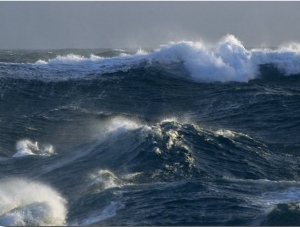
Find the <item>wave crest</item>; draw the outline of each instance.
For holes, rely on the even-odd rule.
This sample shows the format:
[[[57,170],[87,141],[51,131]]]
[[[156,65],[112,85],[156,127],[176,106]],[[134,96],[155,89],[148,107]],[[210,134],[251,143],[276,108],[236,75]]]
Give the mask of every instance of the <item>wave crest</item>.
[[[39,147],[38,142],[33,143],[32,141],[25,139],[27,140],[21,140],[17,142],[16,146],[17,152],[12,156],[15,157],[21,157],[31,155],[35,155],[50,156],[54,154],[54,149],[52,145],[43,145],[43,143],[41,147]]]
[[[10,226],[13,225],[27,226],[64,225],[66,224],[66,220],[67,210],[65,206],[66,201],[60,194],[50,187],[43,184],[23,179],[10,179],[0,183],[0,198],[1,202],[0,207],[0,225]]]
[[[53,80],[80,79],[84,78],[88,79],[107,74],[122,72],[122,73],[137,69],[146,69],[159,63],[164,70],[168,70],[170,64],[181,65],[186,69],[191,79],[202,82],[225,82],[230,81],[245,82],[259,77],[261,73],[260,68],[261,65],[270,64],[275,66],[285,76],[300,74],[300,45],[295,43],[279,47],[276,49],[267,49],[263,48],[253,49],[246,49],[240,40],[232,35],[227,35],[221,39],[218,43],[211,45],[203,42],[181,41],[176,43],[174,42],[162,46],[158,49],[147,52],[140,49],[133,53],[124,54],[120,52],[118,56],[109,57],[97,56],[92,54],[88,57],[72,54],[57,57],[46,61],[41,59],[33,64],[20,64],[20,69],[16,67],[16,63],[10,63],[14,70],[21,70],[16,75],[31,78]],[[10,65],[6,63],[1,63],[5,69]]]

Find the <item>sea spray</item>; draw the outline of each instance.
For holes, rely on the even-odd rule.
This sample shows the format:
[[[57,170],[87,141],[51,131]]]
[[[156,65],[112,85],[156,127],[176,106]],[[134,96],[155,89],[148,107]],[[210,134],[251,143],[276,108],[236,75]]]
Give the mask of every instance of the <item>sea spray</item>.
[[[16,148],[17,152],[12,156],[15,157],[21,157],[31,155],[35,155],[50,156],[54,154],[54,149],[52,145],[47,145],[43,144],[39,145],[37,141],[35,142],[33,142],[27,139],[23,140],[21,140],[16,143]]]
[[[0,185],[0,224],[7,226],[23,226],[56,225],[65,225],[67,213],[66,204],[66,200],[55,190],[49,186],[39,182],[31,181],[32,180],[14,178],[14,179],[1,180]]]

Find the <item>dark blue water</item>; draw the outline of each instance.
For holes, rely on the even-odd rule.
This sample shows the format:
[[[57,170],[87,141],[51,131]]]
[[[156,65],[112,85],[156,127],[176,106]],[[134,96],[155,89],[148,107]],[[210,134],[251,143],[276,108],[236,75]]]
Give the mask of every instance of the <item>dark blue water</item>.
[[[115,49],[79,50],[1,50],[0,56],[0,225],[221,225],[300,225],[300,171],[299,162],[300,136],[300,54],[291,48],[246,50],[233,36],[228,36],[214,47],[208,47],[190,42],[173,43],[162,47],[158,50],[127,50]]]

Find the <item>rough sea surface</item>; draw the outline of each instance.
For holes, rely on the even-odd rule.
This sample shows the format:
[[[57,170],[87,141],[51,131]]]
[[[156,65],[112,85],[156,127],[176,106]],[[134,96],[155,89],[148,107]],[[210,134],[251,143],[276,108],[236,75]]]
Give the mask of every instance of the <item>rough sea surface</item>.
[[[228,35],[214,45],[198,42],[185,42],[171,43],[154,50],[103,49],[83,50],[76,49],[58,50],[0,50],[0,225],[149,225],[300,225],[300,46],[295,44],[269,49],[259,48],[247,49],[234,36]]]

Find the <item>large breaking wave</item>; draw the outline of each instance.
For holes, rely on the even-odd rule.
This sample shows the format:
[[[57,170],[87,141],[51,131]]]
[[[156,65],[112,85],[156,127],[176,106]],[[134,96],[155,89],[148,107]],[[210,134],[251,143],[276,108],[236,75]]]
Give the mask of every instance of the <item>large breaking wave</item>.
[[[14,70],[22,70],[21,76],[47,79],[55,79],[62,80],[78,78],[88,78],[108,73],[125,72],[134,69],[151,67],[154,63],[166,67],[173,64],[182,66],[187,72],[187,76],[198,81],[205,82],[211,82],[215,81],[224,82],[231,81],[246,82],[260,76],[260,69],[261,65],[271,65],[277,69],[281,74],[286,76],[300,74],[300,52],[299,44],[291,44],[273,49],[260,48],[254,49],[247,49],[243,46],[242,42],[232,35],[228,35],[214,45],[210,45],[203,42],[199,42],[183,41],[175,43],[173,42],[162,46],[156,50],[147,52],[140,49],[134,53],[118,50],[118,55],[113,57],[99,56],[92,54],[88,57],[81,56],[76,54],[60,55],[54,58],[46,60],[41,59],[33,63],[28,64],[10,63],[1,63],[1,68],[5,68],[8,64],[14,64]],[[66,77],[65,71],[72,74]],[[44,73],[36,73],[41,71],[42,69]],[[53,78],[53,73],[57,75]]]

